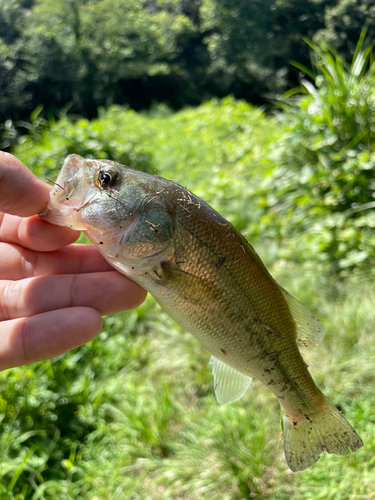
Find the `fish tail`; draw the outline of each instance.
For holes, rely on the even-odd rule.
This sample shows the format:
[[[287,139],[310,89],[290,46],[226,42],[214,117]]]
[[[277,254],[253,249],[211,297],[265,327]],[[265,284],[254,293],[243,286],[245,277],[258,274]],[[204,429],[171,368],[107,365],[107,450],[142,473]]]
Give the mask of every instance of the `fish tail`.
[[[284,448],[285,456],[288,465],[292,471],[301,471],[314,464],[319,458],[320,454],[324,451],[334,454],[343,455],[356,450],[362,446],[363,442],[356,432],[332,403],[326,400],[326,404],[320,412],[310,416],[305,416],[303,420],[294,420],[284,414],[283,419]]]

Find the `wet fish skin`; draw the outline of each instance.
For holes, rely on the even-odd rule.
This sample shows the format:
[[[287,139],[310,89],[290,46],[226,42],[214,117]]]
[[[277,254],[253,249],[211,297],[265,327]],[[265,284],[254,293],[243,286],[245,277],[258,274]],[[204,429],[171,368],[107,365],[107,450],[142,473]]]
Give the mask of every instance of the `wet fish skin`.
[[[66,161],[60,173],[54,188],[48,208],[42,215],[47,221],[85,231],[107,260],[118,270],[128,276],[150,292],[174,320],[196,337],[213,356],[215,391],[219,402],[228,402],[240,398],[249,385],[252,377],[257,378],[275,394],[283,411],[284,446],[287,463],[292,470],[302,470],[316,462],[321,452],[344,454],[362,447],[362,442],[355,431],[316,386],[300,354],[296,341],[309,345],[316,345],[324,335],[324,329],[319,321],[275,282],[254,250],[245,239],[230,223],[203,201],[184,188],[163,178],[138,172],[106,160],[87,160],[72,154]]]

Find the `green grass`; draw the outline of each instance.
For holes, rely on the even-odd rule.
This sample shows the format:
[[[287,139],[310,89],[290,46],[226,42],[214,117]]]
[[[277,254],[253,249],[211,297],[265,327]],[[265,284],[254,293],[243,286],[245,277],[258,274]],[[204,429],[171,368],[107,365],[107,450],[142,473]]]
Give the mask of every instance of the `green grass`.
[[[316,314],[326,326],[327,336],[317,348],[301,350],[317,384],[342,411],[362,437],[365,447],[350,456],[323,455],[315,466],[299,474],[290,473],[284,461],[279,407],[275,397],[256,380],[241,401],[223,406],[216,404],[208,354],[191,335],[181,330],[157,305],[151,297],[135,311],[106,318],[102,333],[92,342],[56,359],[0,373],[0,499],[169,500],[317,499],[347,500],[373,497],[375,478],[373,447],[375,442],[374,345],[372,340],[375,324],[374,292],[370,276],[359,275],[340,281],[313,259],[301,265],[283,257],[283,241],[272,237],[272,216],[262,211],[262,196],[273,198],[272,185],[267,193],[256,197],[261,179],[271,181],[278,157],[276,146],[286,129],[247,104],[227,99],[175,114],[158,113],[150,117],[113,107],[92,123],[83,120],[73,124],[66,119],[34,131],[32,136],[24,139],[14,152],[40,175],[55,176],[66,154],[75,151],[88,156],[130,161],[149,171],[155,170],[193,190],[243,230],[257,235],[256,248],[279,282]],[[264,234],[258,232],[261,217],[267,218],[270,231]],[[292,243],[298,248],[298,237]]]
[[[327,328],[327,338],[316,348],[302,351],[318,384],[329,398],[338,406],[361,435],[366,446],[352,455],[341,457],[324,455],[315,466],[300,474],[290,474],[283,457],[279,409],[275,397],[258,382],[254,382],[242,400],[220,407],[214,399],[212,378],[208,364],[209,356],[190,335],[180,330],[158,307],[151,298],[138,311],[107,318],[101,335],[91,343],[57,360],[11,370],[2,374],[1,382],[14,397],[14,407],[3,410],[1,445],[1,464],[3,495],[25,490],[24,498],[99,499],[107,498],[130,499],[243,499],[247,498],[296,499],[332,498],[336,499],[371,498],[375,481],[373,446],[375,437],[374,396],[373,392],[375,353],[371,341],[375,324],[374,302],[375,294],[369,286],[340,285],[326,293],[326,284],[312,275],[302,280],[304,302],[320,315]],[[282,283],[294,291],[295,269],[275,270]]]

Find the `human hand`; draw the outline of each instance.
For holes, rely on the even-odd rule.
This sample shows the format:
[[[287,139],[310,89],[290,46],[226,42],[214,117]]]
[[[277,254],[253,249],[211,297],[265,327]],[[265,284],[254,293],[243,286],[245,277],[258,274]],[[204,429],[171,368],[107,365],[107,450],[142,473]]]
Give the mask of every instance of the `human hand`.
[[[0,152],[0,370],[7,368],[56,356],[89,341],[100,332],[102,326],[101,315],[130,309],[139,305],[145,298],[146,292],[135,283],[116,271],[107,263],[93,245],[73,245],[80,233],[67,228],[52,225],[42,220],[36,215],[42,211],[48,203],[50,187],[39,180],[16,158],[8,153]]]

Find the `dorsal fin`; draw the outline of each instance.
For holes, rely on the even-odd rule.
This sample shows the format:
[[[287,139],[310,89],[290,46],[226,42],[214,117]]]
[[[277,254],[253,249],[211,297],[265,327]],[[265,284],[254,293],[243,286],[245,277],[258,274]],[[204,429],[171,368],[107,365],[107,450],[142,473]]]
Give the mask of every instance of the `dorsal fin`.
[[[241,398],[251,384],[252,378],[246,375],[241,373],[222,362],[213,356],[211,356],[212,371],[214,378],[214,389],[216,398],[219,404],[223,404],[235,401]]]
[[[325,334],[325,329],[321,322],[306,308],[296,299],[281,287],[279,287],[285,298],[296,326],[297,334],[297,341],[305,346],[316,346],[323,338]]]

